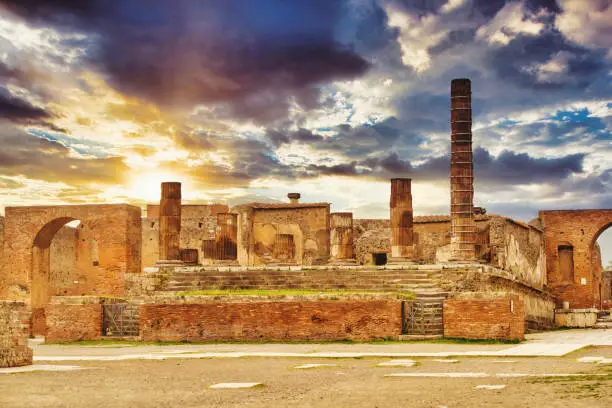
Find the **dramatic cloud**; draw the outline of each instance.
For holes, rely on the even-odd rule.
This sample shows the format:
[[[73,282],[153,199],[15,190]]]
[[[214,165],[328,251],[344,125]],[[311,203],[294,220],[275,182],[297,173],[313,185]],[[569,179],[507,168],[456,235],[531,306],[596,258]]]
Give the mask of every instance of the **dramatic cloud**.
[[[16,122],[40,119],[45,119],[51,117],[51,114],[43,108],[32,105],[30,102],[17,96],[12,94],[8,89],[0,86],[0,117],[8,119]]]
[[[334,29],[339,22],[347,2],[335,0],[301,0],[288,3],[282,0],[255,2],[248,0],[223,2],[190,0],[167,1],[157,0],[127,0],[119,2],[100,0],[78,1],[4,1],[10,10],[42,24],[47,23],[65,29],[71,28],[99,37],[99,43],[89,50],[88,59],[106,74],[111,84],[127,94],[145,98],[165,107],[188,107],[194,104],[230,104],[230,111],[257,119],[265,118],[269,109],[279,109],[275,119],[287,111],[290,97],[299,95],[306,88],[340,78],[349,78],[363,74],[369,65],[365,60],[334,38]]]
[[[358,217],[388,216],[389,177],[412,177],[415,211],[423,215],[449,211],[449,85],[452,78],[466,77],[472,80],[473,130],[476,202],[493,212],[528,220],[545,208],[609,208],[612,204],[612,81],[611,2],[600,0],[107,0],[0,0],[0,186],[0,208],[7,203],[110,202],[125,201],[141,204],[158,199],[160,181],[182,180],[186,200],[235,202],[284,200],[288,190],[303,192],[307,201],[330,201],[334,211],[354,211]]]
[[[111,184],[123,182],[127,167],[119,157],[91,158],[80,156],[61,143],[29,134],[20,129],[5,123],[0,122],[2,126],[0,132],[0,143],[3,147],[0,151],[0,174],[11,176],[22,176],[30,179],[54,182],[60,181],[67,184],[98,183]]]

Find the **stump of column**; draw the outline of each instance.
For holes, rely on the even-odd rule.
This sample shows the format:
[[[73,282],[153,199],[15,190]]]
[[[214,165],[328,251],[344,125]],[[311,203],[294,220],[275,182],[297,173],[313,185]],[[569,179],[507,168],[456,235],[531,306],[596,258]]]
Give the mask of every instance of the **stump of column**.
[[[163,182],[161,186],[160,215],[159,222],[160,222],[159,237],[159,264],[182,264],[180,248],[181,212],[181,183],[177,182]]]
[[[475,261],[475,252],[476,230],[474,222],[474,216],[473,197],[474,193],[473,184],[474,179],[472,153],[472,133],[471,84],[469,79],[453,79],[451,83],[451,153],[450,176],[451,198],[451,261],[462,262]]]
[[[390,213],[390,217],[392,233],[391,244],[391,257],[388,263],[412,263],[414,256],[413,221],[413,213],[411,189],[411,179],[407,178],[397,178],[391,180]]]
[[[355,264],[353,245],[353,214],[350,212],[337,212],[330,214],[330,231],[331,253],[331,264]]]

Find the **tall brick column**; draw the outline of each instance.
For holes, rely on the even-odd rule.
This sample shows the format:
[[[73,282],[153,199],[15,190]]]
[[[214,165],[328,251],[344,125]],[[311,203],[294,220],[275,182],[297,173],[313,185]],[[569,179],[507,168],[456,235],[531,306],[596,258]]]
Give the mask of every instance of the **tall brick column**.
[[[161,186],[160,217],[159,244],[160,242],[159,255],[160,262],[169,261],[176,261],[180,262],[180,241],[181,219],[181,183],[177,182],[163,182]]]
[[[414,251],[413,242],[413,213],[411,189],[411,179],[407,178],[396,178],[391,180],[390,215],[392,234],[391,244],[392,260],[412,260]]]
[[[354,258],[353,249],[353,214],[350,212],[338,212],[330,214],[330,229],[331,251],[331,256],[332,260],[350,260]]]
[[[471,84],[469,79],[452,79],[451,86],[451,156],[450,175],[451,197],[451,260],[460,262],[475,260],[475,245],[476,235],[473,211],[473,182],[472,137]]]

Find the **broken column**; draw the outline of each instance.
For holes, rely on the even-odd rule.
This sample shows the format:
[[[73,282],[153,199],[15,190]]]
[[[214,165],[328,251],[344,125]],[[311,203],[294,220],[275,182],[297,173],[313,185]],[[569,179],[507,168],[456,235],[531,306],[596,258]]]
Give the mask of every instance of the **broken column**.
[[[469,78],[452,79],[451,86],[451,156],[450,175],[451,197],[451,260],[460,262],[475,260],[475,243],[476,235],[473,211],[473,183],[472,138],[471,84]]]
[[[350,212],[337,212],[330,214],[330,225],[331,255],[332,260],[350,261],[354,258],[353,249],[353,214]]]
[[[413,242],[413,213],[411,189],[411,179],[406,178],[391,179],[390,217],[392,233],[391,246],[391,260],[395,261],[412,260],[414,249]]]
[[[161,184],[161,193],[159,221],[160,222],[159,237],[159,261],[163,263],[180,263],[180,241],[181,219],[181,183],[177,182],[165,182]]]
[[[291,204],[299,204],[299,199],[301,198],[301,194],[299,193],[290,193],[286,196],[288,196],[290,203]]]

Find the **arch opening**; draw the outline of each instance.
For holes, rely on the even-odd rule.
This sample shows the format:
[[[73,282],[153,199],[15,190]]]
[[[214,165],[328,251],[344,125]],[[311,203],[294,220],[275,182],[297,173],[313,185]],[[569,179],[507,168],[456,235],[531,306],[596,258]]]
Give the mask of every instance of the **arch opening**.
[[[88,242],[84,245],[79,245],[79,232],[83,227],[80,221],[71,217],[59,217],[45,224],[39,231],[34,239],[32,246],[31,291],[32,325],[32,334],[37,335],[45,335],[46,328],[45,308],[53,295],[59,295],[80,294],[74,292],[76,284],[86,280],[85,276],[79,277],[77,272],[78,248],[93,251],[94,246]],[[95,249],[95,255],[97,259],[97,243]]]

